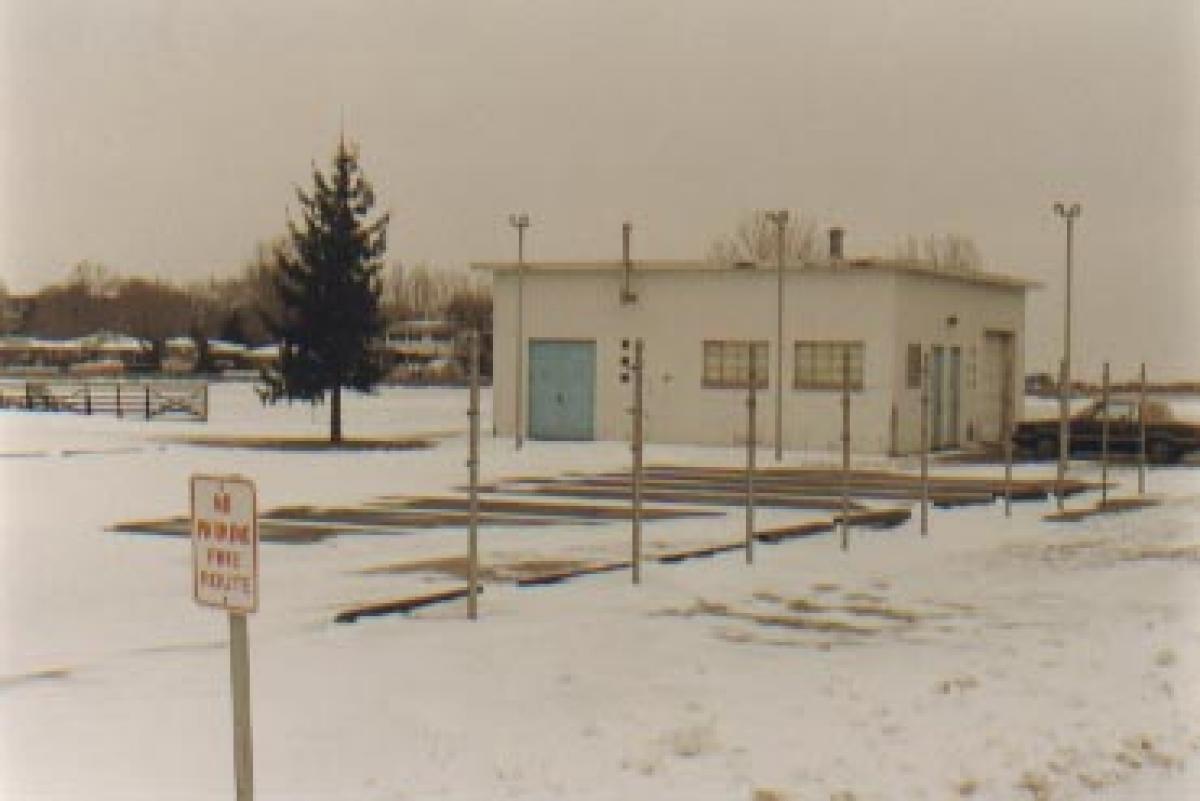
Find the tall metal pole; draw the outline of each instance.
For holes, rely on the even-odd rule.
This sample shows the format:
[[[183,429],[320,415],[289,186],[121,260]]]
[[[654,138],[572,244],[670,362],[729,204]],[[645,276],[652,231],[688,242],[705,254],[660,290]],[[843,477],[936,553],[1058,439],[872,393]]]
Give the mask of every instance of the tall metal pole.
[[[1079,203],[1066,204],[1059,201],[1053,205],[1053,212],[1066,221],[1066,277],[1064,307],[1064,349],[1062,363],[1060,386],[1060,431],[1058,477],[1058,509],[1063,509],[1063,491],[1069,465],[1070,449],[1069,410],[1069,401],[1071,389],[1071,303],[1073,256],[1073,229],[1075,220],[1080,216],[1081,208]]]
[[[478,498],[479,462],[479,331],[470,331],[469,336],[470,380],[469,411],[468,409],[470,433],[469,480],[469,526],[468,549],[468,617],[473,620],[477,618],[478,574],[478,527],[479,507]]]
[[[784,276],[785,248],[785,231],[789,218],[789,213],[786,209],[766,213],[766,218],[777,226],[777,314],[776,349],[775,438],[775,458],[777,462],[782,460],[782,438],[783,416],[782,404],[783,392],[783,352]]]
[[[1146,369],[1144,361],[1140,366],[1139,377],[1139,405],[1138,409],[1139,425],[1138,487],[1139,496],[1145,494],[1146,486],[1146,427],[1145,423],[1146,411]]]
[[[514,412],[515,434],[515,446],[518,450],[523,446],[524,434],[524,395],[523,391],[524,375],[524,335],[523,331],[524,281],[525,266],[524,259],[524,233],[530,224],[528,213],[509,214],[509,224],[518,231],[517,300],[515,378],[515,407]]]
[[[1110,371],[1109,362],[1105,361],[1103,365],[1102,386],[1102,407],[1103,412],[1101,438],[1102,451],[1101,506],[1106,506],[1107,502],[1108,468],[1109,456],[1109,429],[1110,411],[1109,407],[1110,391]]]
[[[1064,494],[1067,468],[1064,449],[1069,447],[1069,431],[1066,390],[1060,389],[1068,383],[1065,360],[1060,360],[1059,367],[1060,399],[1060,431],[1059,454],[1055,486],[1056,503],[1059,511],[1064,510]]]
[[[631,441],[632,467],[632,582],[639,585],[641,578],[641,520],[643,456],[643,401],[643,372],[644,342],[639,337],[635,342],[633,371],[634,377],[634,394],[632,434]]]
[[[753,563],[754,517],[755,506],[754,483],[756,440],[757,436],[756,429],[756,380],[757,382],[754,345],[752,341],[749,345],[749,361],[747,405],[747,441],[746,464],[746,494],[745,553],[747,565]]]
[[[920,464],[921,504],[920,532],[923,537],[928,534],[928,517],[929,495],[928,469],[929,439],[929,357],[928,353],[923,353],[921,365],[921,422],[920,429],[921,439]]]
[[[1004,512],[1006,517],[1011,517],[1012,483],[1014,450],[1013,437],[1015,402],[1015,380],[1012,349],[1006,349],[1004,372],[1004,404],[1002,418],[1002,435],[1004,439],[1005,469],[1004,500]]]
[[[842,500],[841,550],[848,550],[849,506],[850,460],[850,387],[849,346],[844,346],[842,356]]]

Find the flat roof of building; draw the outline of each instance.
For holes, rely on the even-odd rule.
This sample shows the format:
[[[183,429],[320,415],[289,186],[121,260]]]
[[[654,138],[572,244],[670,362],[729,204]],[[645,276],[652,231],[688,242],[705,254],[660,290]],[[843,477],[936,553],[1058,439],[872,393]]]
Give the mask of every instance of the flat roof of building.
[[[805,271],[842,273],[861,272],[898,273],[947,280],[1022,289],[1041,288],[1040,282],[1009,275],[959,267],[940,267],[927,262],[913,260],[864,258],[860,259],[826,260],[784,265],[786,271],[801,270]],[[756,272],[773,273],[777,265],[744,263],[730,264],[704,260],[632,260],[630,267],[635,272]],[[524,266],[527,272],[553,273],[622,271],[626,264],[619,260],[605,261],[561,261],[525,262]],[[497,273],[515,271],[519,265],[512,261],[472,263],[471,268]]]

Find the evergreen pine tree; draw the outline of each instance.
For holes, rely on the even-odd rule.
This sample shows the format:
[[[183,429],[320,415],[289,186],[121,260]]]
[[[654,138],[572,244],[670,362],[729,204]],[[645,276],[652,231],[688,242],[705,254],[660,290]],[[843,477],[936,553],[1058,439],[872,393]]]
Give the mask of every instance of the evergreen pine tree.
[[[268,402],[297,399],[316,404],[330,394],[330,442],[342,441],[341,389],[369,392],[382,376],[382,367],[373,345],[384,329],[380,309],[382,258],[386,248],[387,214],[368,220],[375,201],[373,189],[359,168],[357,148],[348,148],[343,138],[339,143],[329,176],[313,166],[313,191],[296,190],[303,216],[301,225],[289,220],[290,246],[276,249],[275,283],[281,303],[280,317],[266,321],[281,347],[278,369],[264,372]]]

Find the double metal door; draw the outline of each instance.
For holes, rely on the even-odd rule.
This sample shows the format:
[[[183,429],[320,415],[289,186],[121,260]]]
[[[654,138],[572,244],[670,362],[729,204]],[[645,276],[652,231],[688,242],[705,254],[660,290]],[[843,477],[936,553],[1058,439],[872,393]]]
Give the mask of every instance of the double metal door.
[[[529,435],[531,439],[581,441],[594,440],[595,387],[595,343],[591,341],[533,340],[529,342]]]

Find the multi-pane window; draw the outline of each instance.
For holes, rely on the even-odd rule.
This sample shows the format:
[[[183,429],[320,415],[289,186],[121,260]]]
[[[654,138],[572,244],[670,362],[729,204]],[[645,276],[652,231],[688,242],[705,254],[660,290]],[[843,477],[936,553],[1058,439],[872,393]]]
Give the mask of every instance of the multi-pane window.
[[[795,343],[795,389],[840,389],[843,385],[844,359],[848,360],[849,388],[862,391],[864,374],[864,346],[862,342],[831,341],[801,341]]]
[[[751,352],[753,350],[755,386],[761,388],[768,387],[768,345],[766,341],[731,340],[709,340],[703,342],[703,372],[702,385],[707,388],[748,388],[751,363]]]
[[[922,360],[922,349],[920,344],[909,344],[907,348],[906,371],[906,386],[910,389],[919,389],[921,384]]]

